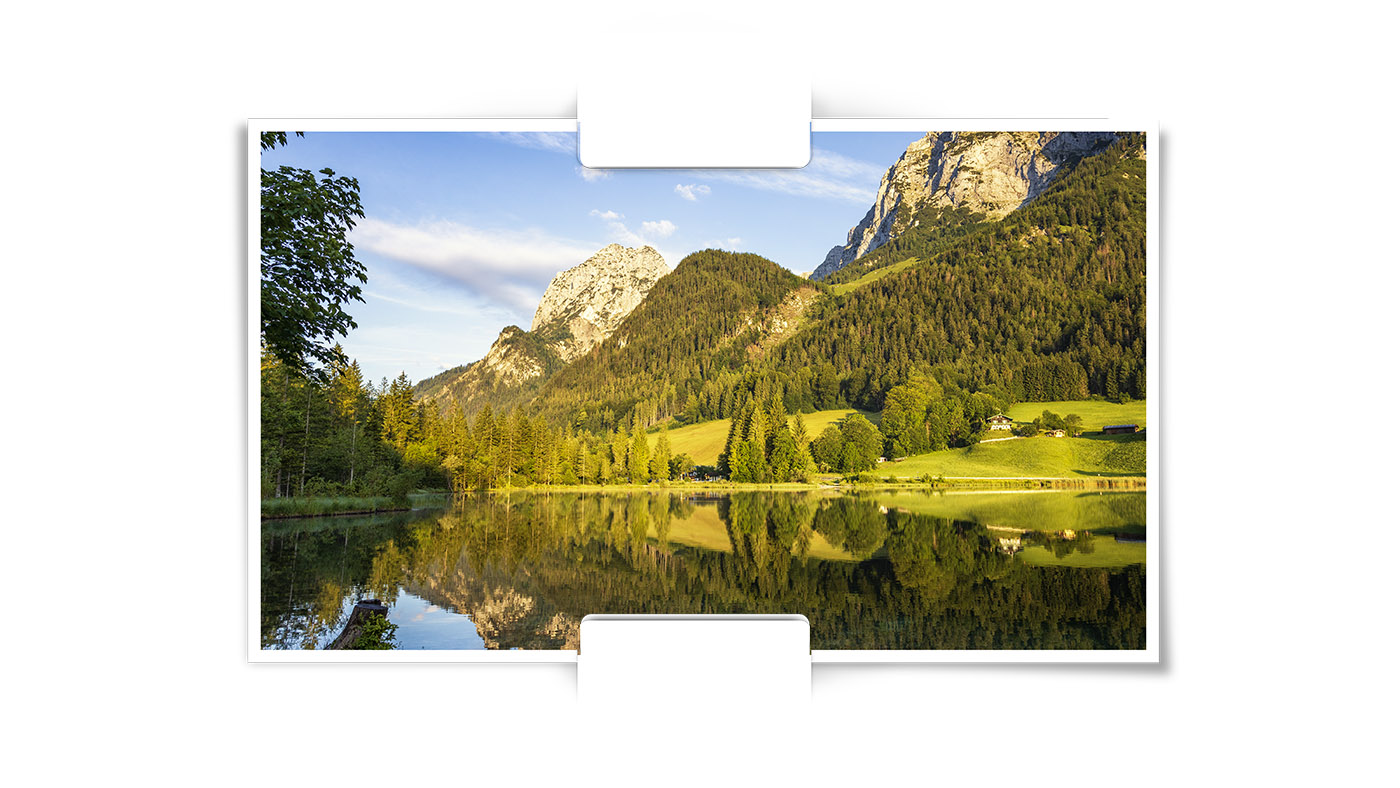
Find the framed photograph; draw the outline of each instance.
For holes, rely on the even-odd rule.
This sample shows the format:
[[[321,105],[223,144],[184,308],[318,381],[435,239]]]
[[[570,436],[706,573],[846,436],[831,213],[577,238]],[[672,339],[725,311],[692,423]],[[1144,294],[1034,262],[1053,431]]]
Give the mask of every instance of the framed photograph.
[[[586,614],[804,614],[815,661],[1156,661],[1158,653],[1156,426],[1156,126],[1096,121],[813,120],[811,161],[804,169],[596,170],[580,166],[574,120],[252,120],[249,125],[249,658],[257,661],[574,660]]]

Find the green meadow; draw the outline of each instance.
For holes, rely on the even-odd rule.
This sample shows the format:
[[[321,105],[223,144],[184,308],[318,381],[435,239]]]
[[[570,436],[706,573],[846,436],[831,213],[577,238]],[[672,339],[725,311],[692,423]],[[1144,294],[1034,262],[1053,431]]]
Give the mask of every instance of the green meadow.
[[[1106,425],[1131,423],[1145,429],[1147,425],[1147,404],[1145,400],[1135,400],[1121,403],[1093,400],[1026,402],[1011,406],[1005,414],[1017,422],[1028,423],[1048,410],[1061,416],[1076,414],[1082,418],[1084,431],[1099,431]]]
[[[1110,436],[1094,435],[1081,438],[1055,438],[1047,437],[1019,438],[978,444],[970,447],[951,449],[915,456],[901,462],[878,466],[875,472],[881,476],[892,475],[904,478],[917,478],[927,474],[935,477],[1056,478],[1072,478],[1146,476],[1146,433]]]
[[[727,438],[730,424],[730,419],[722,419],[669,430],[668,434],[672,455],[688,454],[697,465],[716,465]],[[809,439],[815,439],[827,426],[839,422],[851,414],[860,413],[878,427],[881,414],[850,409],[819,411],[802,415]],[[656,432],[648,435],[649,447],[654,449],[660,433]]]
[[[909,258],[900,262],[881,268],[876,269],[851,282],[833,285],[830,288],[832,292],[838,295],[843,295],[885,277],[902,271],[919,262],[919,258]]]

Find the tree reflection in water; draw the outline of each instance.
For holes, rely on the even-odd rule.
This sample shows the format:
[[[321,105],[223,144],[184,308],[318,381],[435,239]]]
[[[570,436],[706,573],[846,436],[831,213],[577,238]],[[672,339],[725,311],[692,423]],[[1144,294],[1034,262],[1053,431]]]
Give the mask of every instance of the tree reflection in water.
[[[371,596],[394,601],[403,590],[445,610],[468,615],[488,648],[577,649],[579,619],[590,613],[802,613],[812,622],[813,649],[1140,649],[1146,646],[1146,572],[1139,564],[1116,569],[1032,566],[1000,551],[984,525],[890,509],[856,496],[786,492],[745,492],[709,497],[659,493],[480,494],[449,510],[263,524],[262,546],[262,643],[264,648],[316,648],[333,638],[354,599]],[[728,550],[691,545],[676,528],[698,522],[706,510],[722,524]],[[1056,551],[1093,550],[1092,538],[1059,539],[1028,535]],[[826,558],[811,555],[824,542]]]

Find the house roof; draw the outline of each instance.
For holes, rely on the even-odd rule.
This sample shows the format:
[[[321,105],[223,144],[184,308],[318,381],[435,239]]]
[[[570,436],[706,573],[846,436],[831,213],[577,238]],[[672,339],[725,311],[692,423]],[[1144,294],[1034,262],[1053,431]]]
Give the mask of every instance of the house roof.
[[[988,421],[1008,421],[1006,422],[1014,421],[1010,418],[1002,414],[997,414],[990,417]]]

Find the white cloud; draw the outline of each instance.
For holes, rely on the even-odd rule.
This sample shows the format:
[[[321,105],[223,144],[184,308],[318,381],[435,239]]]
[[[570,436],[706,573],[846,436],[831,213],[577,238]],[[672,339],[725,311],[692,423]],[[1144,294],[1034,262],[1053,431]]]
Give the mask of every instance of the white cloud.
[[[642,234],[649,237],[660,238],[665,238],[673,234],[677,229],[676,225],[665,219],[657,221],[646,221],[642,222]]]
[[[806,168],[787,170],[732,170],[696,171],[699,177],[727,182],[758,189],[814,198],[831,199],[866,205],[872,203],[881,177],[886,171],[886,167],[854,159],[829,151],[813,148],[811,161]]]
[[[704,184],[693,184],[685,185],[677,184],[674,191],[684,199],[690,201],[697,201],[698,196],[708,195],[711,191],[709,186]]]
[[[487,132],[487,136],[503,142],[521,147],[560,153],[577,154],[577,134],[573,132]]]
[[[400,225],[368,217],[357,224],[351,239],[357,247],[453,280],[467,290],[524,318],[533,314],[539,298],[554,274],[578,264],[596,252],[596,248],[584,243],[554,237],[540,230],[487,230],[448,221],[423,222],[416,225]]]
[[[704,245],[707,248],[722,249],[732,251],[738,251],[742,248],[743,240],[739,237],[730,237],[730,238],[706,241]]]
[[[678,228],[673,222],[665,219],[641,222],[639,230],[634,230],[622,221],[623,215],[611,210],[601,211],[595,209],[590,211],[590,215],[602,219],[605,223],[613,240],[627,247],[655,246],[655,240],[667,238],[675,233]]]
[[[611,177],[612,172],[610,170],[589,168],[578,166],[576,169],[577,174],[585,180],[591,182],[604,179]]]

